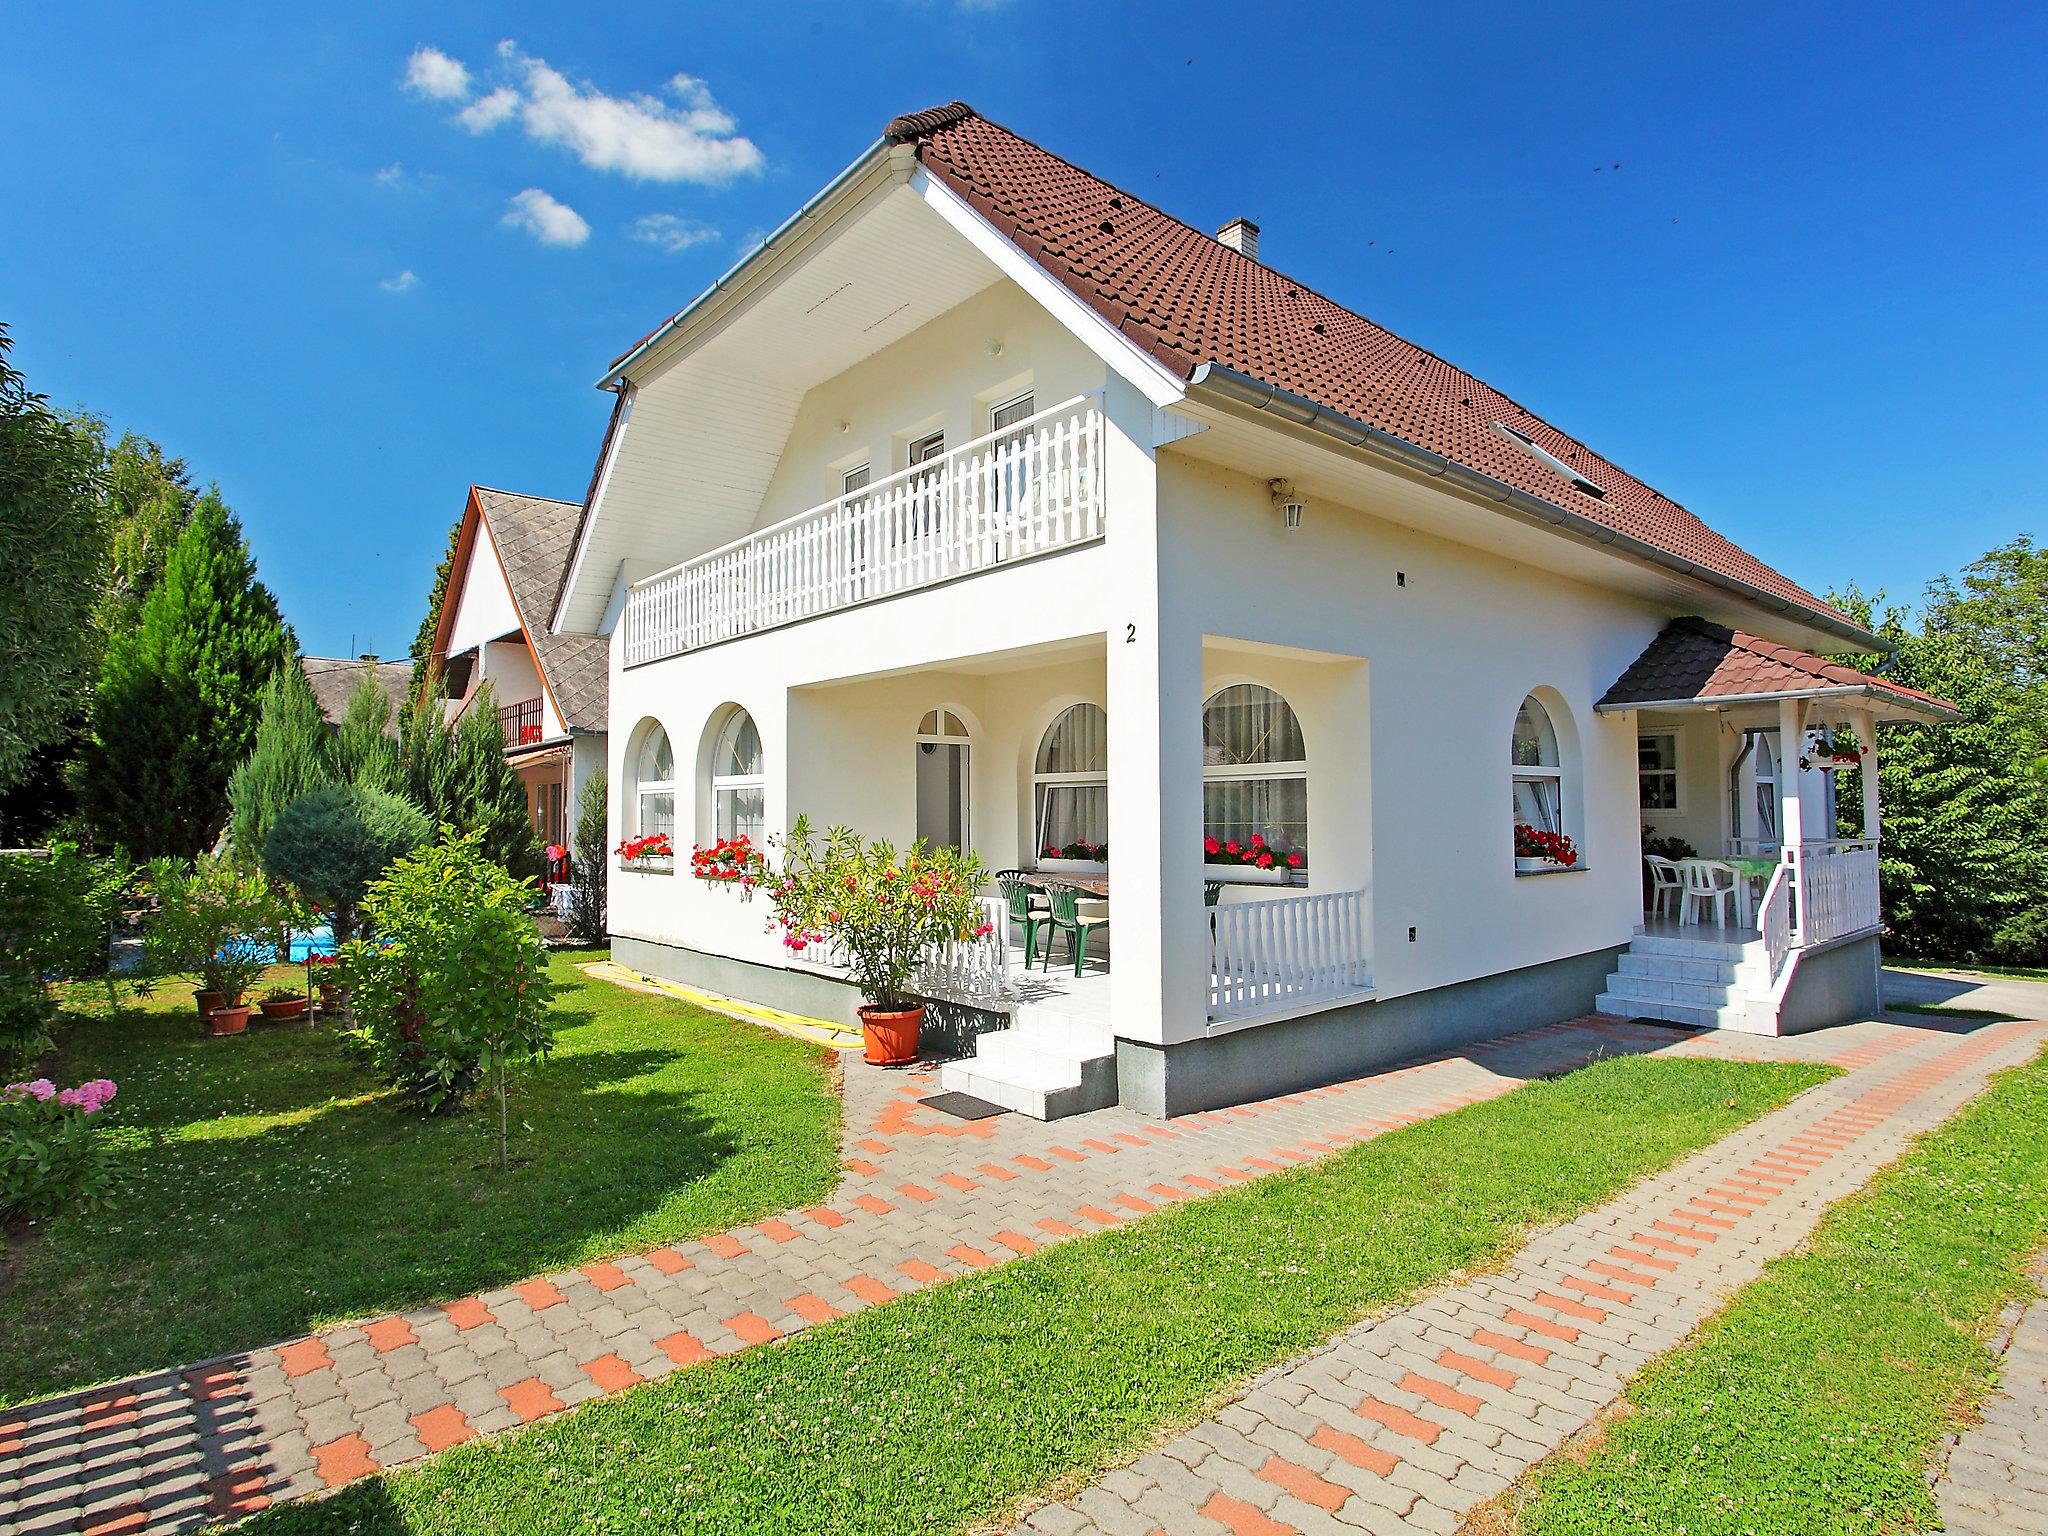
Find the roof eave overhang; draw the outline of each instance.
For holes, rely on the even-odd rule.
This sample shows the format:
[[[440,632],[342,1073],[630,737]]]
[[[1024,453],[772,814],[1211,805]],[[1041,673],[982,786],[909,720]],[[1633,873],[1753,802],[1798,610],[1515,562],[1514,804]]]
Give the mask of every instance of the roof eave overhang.
[[[1855,652],[1888,654],[1894,649],[1888,642],[1832,613],[1804,605],[1706,567],[1535,496],[1359,420],[1214,361],[1197,365],[1186,386],[1191,397],[1243,413],[1257,412],[1334,441],[1354,453],[1431,478],[1462,495],[1629,558],[1720,589],[1758,607],[1842,639]]]
[[[1870,698],[1894,717],[1931,721],[1958,718],[1961,710],[1945,704],[1906,698],[1881,687],[1866,685],[1836,685],[1804,689],[1774,690],[1741,694],[1700,696],[1658,700],[1601,702],[1594,707],[1600,713],[1620,713],[1636,711],[1717,709],[1736,706],[1773,704],[1790,699],[1817,699]]]

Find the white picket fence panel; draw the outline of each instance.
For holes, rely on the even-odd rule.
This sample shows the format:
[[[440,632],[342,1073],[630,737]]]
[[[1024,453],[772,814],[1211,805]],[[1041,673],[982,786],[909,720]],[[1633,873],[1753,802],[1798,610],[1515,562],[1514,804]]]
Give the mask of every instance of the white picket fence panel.
[[[1870,839],[1807,841],[1800,848],[1798,929],[1801,944],[1809,946],[1878,927],[1881,919],[1877,844]]]
[[[629,590],[624,615],[626,665],[635,665],[1099,539],[1104,534],[1103,421],[1099,395],[1087,395],[1059,405],[637,583]]]
[[[989,924],[989,933],[935,946],[909,978],[905,990],[920,996],[936,997],[985,1006],[1002,1003],[1007,996],[1008,944],[1008,905],[1001,897],[975,897],[980,922]],[[842,975],[847,971],[845,950],[837,941],[828,941],[803,957],[803,967]]]
[[[1365,891],[1346,891],[1234,903],[1211,908],[1211,974],[1207,1017],[1211,1025],[1252,1021],[1265,1015],[1298,1012],[1317,1003],[1355,996],[1371,987]]]

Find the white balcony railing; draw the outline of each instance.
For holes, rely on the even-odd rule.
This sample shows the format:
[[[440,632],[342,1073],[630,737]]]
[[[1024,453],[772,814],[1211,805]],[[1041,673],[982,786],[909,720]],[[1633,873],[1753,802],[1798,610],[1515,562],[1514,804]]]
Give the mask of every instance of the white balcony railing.
[[[1881,924],[1877,842],[1860,839],[1803,842],[1797,864],[1798,941],[1805,947],[1876,928]]]
[[[1104,534],[1102,415],[1098,395],[1076,398],[641,581],[629,590],[624,616],[626,665],[635,665],[1088,542]]]
[[[1371,987],[1365,892],[1347,891],[1235,903],[1211,909],[1211,976],[1207,1018],[1212,1027],[1237,1025],[1295,1013],[1366,993]]]

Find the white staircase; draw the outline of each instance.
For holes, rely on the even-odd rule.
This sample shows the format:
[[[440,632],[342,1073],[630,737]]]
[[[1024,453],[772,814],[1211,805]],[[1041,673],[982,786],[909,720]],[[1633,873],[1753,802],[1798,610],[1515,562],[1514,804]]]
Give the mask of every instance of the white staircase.
[[[1013,1009],[1010,1026],[977,1036],[975,1055],[942,1065],[939,1082],[944,1090],[967,1093],[1039,1120],[1051,1120],[1113,1105],[1117,1100],[1114,1035],[1105,1020],[1062,1010],[1057,999],[1050,1002],[1019,1002]]]
[[[1595,1005],[1600,1012],[1624,1018],[1651,1018],[1690,1026],[1772,1034],[1776,1032],[1767,950],[1761,937],[1702,926],[1690,926],[1685,937],[1672,935],[1669,924],[1660,924],[1654,933],[1640,926]]]

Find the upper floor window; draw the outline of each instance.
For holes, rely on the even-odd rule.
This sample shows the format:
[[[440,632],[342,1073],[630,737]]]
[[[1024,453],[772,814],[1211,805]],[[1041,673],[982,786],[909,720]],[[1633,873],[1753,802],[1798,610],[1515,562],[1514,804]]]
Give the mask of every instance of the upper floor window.
[[[1273,852],[1276,864],[1299,869],[1307,864],[1307,763],[1304,737],[1293,709],[1277,692],[1258,684],[1238,684],[1222,688],[1208,700],[1203,709],[1204,764],[1203,773],[1205,849],[1212,840],[1221,849],[1261,846]]]
[[[841,472],[842,495],[850,496],[866,488],[872,477],[870,464],[863,463]]]
[[[711,802],[715,834],[720,840],[743,836],[758,844],[762,837],[765,819],[764,755],[757,727],[745,709],[733,709],[721,727],[713,750],[710,773]]]
[[[1037,845],[1042,856],[1102,857],[1107,846],[1107,716],[1100,705],[1080,702],[1065,709],[1045,732],[1038,750],[1033,781]]]

